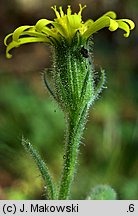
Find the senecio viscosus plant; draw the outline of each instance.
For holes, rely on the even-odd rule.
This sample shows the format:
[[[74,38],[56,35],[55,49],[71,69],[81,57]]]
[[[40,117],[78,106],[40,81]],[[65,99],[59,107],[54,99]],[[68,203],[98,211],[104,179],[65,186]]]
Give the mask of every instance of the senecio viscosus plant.
[[[84,23],[82,19],[82,12],[85,7],[79,4],[79,12],[72,14],[71,8],[69,5],[65,14],[63,11],[61,6],[58,11],[55,5],[52,9],[55,13],[56,17],[53,21],[46,19],[40,19],[34,26],[26,25],[19,27],[12,33],[6,36],[4,42],[6,46],[6,54],[7,58],[11,58],[12,56],[10,52],[12,49],[28,43],[42,42],[49,45],[52,49],[52,64],[50,71],[53,86],[52,90],[47,80],[46,75],[46,70],[44,73],[44,81],[47,88],[64,113],[66,120],[65,152],[63,162],[63,169],[61,175],[60,182],[56,184],[53,180],[45,162],[41,158],[41,157],[31,144],[23,138],[22,142],[24,147],[32,156],[38,167],[44,181],[45,189],[45,199],[57,199],[61,200],[70,199],[70,193],[72,184],[76,170],[76,165],[78,162],[78,155],[80,143],[83,131],[85,127],[89,109],[93,104],[104,87],[105,79],[105,74],[103,69],[101,69],[101,76],[97,85],[95,81],[95,74],[93,61],[91,53],[92,53],[93,44],[92,35],[107,26],[110,31],[114,31],[119,28],[125,31],[124,36],[128,37],[131,31],[135,27],[134,22],[128,19],[116,19],[116,13],[112,11],[106,13],[94,22],[91,18]],[[116,194],[110,186],[106,185],[99,185],[91,191],[87,198],[88,199],[116,199]]]

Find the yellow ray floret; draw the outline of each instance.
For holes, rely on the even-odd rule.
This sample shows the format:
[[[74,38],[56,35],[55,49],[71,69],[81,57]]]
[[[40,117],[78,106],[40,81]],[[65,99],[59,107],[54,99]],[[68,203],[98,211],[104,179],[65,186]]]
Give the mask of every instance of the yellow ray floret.
[[[72,7],[68,6],[66,15],[63,11],[61,6],[60,8],[59,6],[59,10],[57,10],[56,6],[52,7],[55,13],[56,17],[53,21],[45,19],[41,19],[33,26],[26,25],[18,28],[12,33],[6,36],[4,42],[7,47],[6,52],[6,54],[7,58],[11,58],[10,50],[23,44],[35,42],[42,42],[47,43],[53,45],[58,42],[60,43],[64,38],[70,45],[73,37],[77,31],[78,33],[82,39],[84,41],[88,40],[91,35],[103,28],[106,27],[111,31],[115,31],[119,28],[125,31],[124,36],[127,37],[129,36],[131,30],[134,29],[135,25],[133,21],[128,19],[116,19],[116,13],[112,11],[110,11],[106,13],[98,19],[95,21],[90,19],[85,22],[82,21],[82,13],[83,9],[87,6],[81,6],[83,5],[79,4],[80,9],[78,13],[76,13],[72,14],[71,8]]]

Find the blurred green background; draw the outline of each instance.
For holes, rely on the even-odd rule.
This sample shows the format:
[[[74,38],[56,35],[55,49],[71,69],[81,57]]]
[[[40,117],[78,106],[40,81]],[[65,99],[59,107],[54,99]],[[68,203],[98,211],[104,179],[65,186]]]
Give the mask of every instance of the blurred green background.
[[[21,138],[23,134],[38,150],[46,161],[56,181],[58,181],[62,166],[65,123],[63,115],[59,108],[52,99],[44,86],[41,74],[44,68],[50,67],[51,63],[51,56],[50,49],[43,44],[31,44],[25,45],[13,51],[13,58],[8,61],[5,57],[5,48],[3,44],[4,37],[18,26],[27,24],[34,25],[39,18],[54,19],[54,12],[49,8],[53,5],[63,5],[64,10],[68,4],[71,4],[73,12],[79,10],[78,3],[87,4],[87,8],[83,11],[83,20],[92,19],[96,19],[108,10],[115,10],[119,18],[129,18],[135,21],[137,26],[138,14],[138,1],[136,0],[74,0],[51,0],[47,1],[43,0],[1,0],[0,5],[0,112],[0,199],[43,199],[43,186],[40,175],[30,156],[26,153],[21,144]],[[83,136],[80,150],[78,170],[72,190],[72,199],[85,199],[90,189],[98,184],[110,184],[116,191],[118,195],[118,199],[138,199],[138,29],[136,28],[127,39],[123,37],[123,32],[119,30],[113,33],[105,29],[94,35],[94,60],[96,69],[101,66],[106,70],[107,82],[106,84],[108,88],[104,90],[99,99],[90,111],[87,125]]]

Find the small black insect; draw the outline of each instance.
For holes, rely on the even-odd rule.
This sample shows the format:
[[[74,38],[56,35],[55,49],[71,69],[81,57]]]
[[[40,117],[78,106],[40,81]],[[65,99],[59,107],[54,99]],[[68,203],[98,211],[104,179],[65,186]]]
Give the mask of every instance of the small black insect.
[[[82,55],[84,58],[88,58],[89,57],[89,53],[88,50],[83,47],[82,47],[80,51]]]

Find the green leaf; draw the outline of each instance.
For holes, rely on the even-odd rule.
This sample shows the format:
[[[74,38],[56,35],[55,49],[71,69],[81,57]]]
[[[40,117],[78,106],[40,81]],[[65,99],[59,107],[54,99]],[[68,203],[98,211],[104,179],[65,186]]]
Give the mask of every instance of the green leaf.
[[[27,152],[31,155],[41,174],[44,181],[45,187],[47,190],[48,199],[52,200],[55,199],[56,199],[56,193],[53,182],[52,181],[51,174],[50,176],[49,171],[46,164],[42,159],[41,157],[31,144],[29,141],[24,139],[24,136],[22,139],[22,144]]]

